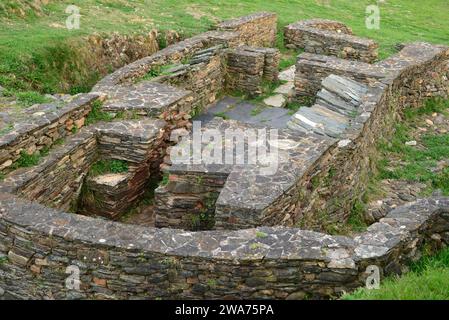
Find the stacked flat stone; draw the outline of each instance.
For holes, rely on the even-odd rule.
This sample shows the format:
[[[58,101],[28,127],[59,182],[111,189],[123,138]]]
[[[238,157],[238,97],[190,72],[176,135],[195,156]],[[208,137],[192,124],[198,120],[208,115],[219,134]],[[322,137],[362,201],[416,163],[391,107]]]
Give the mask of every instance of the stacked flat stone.
[[[177,189],[180,203],[186,191],[199,191],[198,196],[207,189],[200,189],[202,177],[212,178],[215,171],[227,176],[216,202],[199,198],[198,209],[215,205],[216,227],[237,228],[270,225],[276,226],[233,231],[215,230],[204,232],[188,232],[184,230],[145,228],[62,212],[81,185],[85,173],[96,158],[96,133],[86,127],[53,151],[37,166],[12,172],[1,184],[0,205],[0,295],[7,298],[69,299],[222,298],[266,298],[291,299],[332,297],[366,284],[366,266],[374,264],[380,268],[381,275],[400,274],[408,262],[417,259],[422,247],[438,249],[449,243],[449,200],[445,198],[418,200],[394,210],[366,231],[351,237],[334,236],[290,227],[299,223],[309,229],[321,228],[323,211],[327,213],[326,222],[345,221],[354,200],[359,198],[372,172],[370,158],[376,155],[376,145],[379,138],[388,138],[399,115],[404,109],[421,105],[428,97],[449,95],[448,73],[449,47],[418,43],[404,46],[401,52],[377,65],[388,71],[385,77],[369,86],[358,107],[359,111],[339,139],[301,132],[280,132],[281,159],[278,174],[273,176],[260,175],[257,166],[237,166],[230,168],[222,165],[200,164],[195,168],[178,168],[169,179],[172,196]],[[240,37],[232,32],[213,32],[168,48],[162,52],[128,66],[104,79],[97,88],[109,93],[116,85],[125,86],[142,76],[157,62],[177,61],[209,46],[234,41]],[[80,291],[69,290],[66,285],[67,275],[63,271],[74,264],[80,268]],[[261,128],[222,120],[212,128]],[[207,180],[204,185],[220,188],[221,178],[214,184]],[[345,83],[340,81],[332,84],[341,88]],[[54,210],[39,203],[58,208]],[[325,84],[330,93],[332,86]]]
[[[187,112],[191,111],[190,103],[193,99],[191,92],[171,86],[150,81],[143,81],[132,85],[122,85],[114,87],[114,90],[110,91],[108,101],[103,105],[102,109],[107,112],[125,112],[129,111],[138,115],[157,117],[165,111],[174,110]]]
[[[165,132],[166,121],[147,119],[145,120],[132,120],[104,123],[96,128],[98,135],[98,148],[100,157],[105,158],[116,159],[125,161],[133,165],[137,165],[148,161],[149,156],[152,150],[160,144]]]
[[[71,101],[60,104],[56,102],[51,104],[44,104],[33,108],[33,113],[26,118],[14,124],[13,129],[0,137],[0,172],[8,172],[10,167],[20,158],[22,150],[28,154],[32,154],[45,148],[51,147],[55,141],[59,140],[73,134],[73,127],[79,129],[84,126],[85,120],[92,108],[92,104],[100,98],[98,94],[83,94],[74,97]]]
[[[66,139],[64,145],[55,148],[44,160],[34,167],[20,169],[15,171],[6,178],[0,185],[1,192],[10,192],[19,195],[24,198],[39,202],[48,206],[68,211],[77,200],[81,186],[89,168],[96,158],[96,138],[94,130],[90,128],[83,128],[80,132]]]
[[[264,61],[264,56],[263,54],[238,48],[239,49],[231,50],[227,54],[227,65],[228,87],[238,91],[246,93],[252,96],[260,95],[261,91],[261,85],[263,77]]]
[[[261,53],[264,55],[264,61],[263,78],[268,81],[277,81],[279,73],[279,66],[281,55],[279,49],[272,48],[258,47],[242,46],[238,49],[241,49],[252,52]]]
[[[261,12],[239,18],[233,19],[219,23],[216,30],[229,31],[234,32],[239,34],[241,44],[244,44],[252,46],[261,46],[270,47],[274,46],[276,42],[277,24],[277,16],[275,13],[265,12]]]
[[[99,158],[103,160],[119,159],[128,163],[128,171],[124,173],[109,173],[86,177],[84,191],[81,195],[79,213],[102,216],[112,219],[117,219],[135,205],[144,193],[151,174],[152,165],[158,167],[157,161],[163,157],[159,153],[164,144],[166,122],[162,120],[149,120],[126,121],[107,123],[97,128]]]
[[[367,84],[373,84],[386,77],[388,72],[384,67],[377,65],[343,59],[331,56],[319,55],[307,53],[303,53],[298,56],[296,65],[295,82],[295,94],[298,98],[305,97],[314,97],[321,88],[322,81],[331,74],[342,76]]]
[[[207,163],[203,161],[196,165],[192,153],[187,164],[173,164],[166,169],[169,174],[169,180],[168,184],[157,189],[155,198],[156,226],[168,226],[192,230],[191,221],[202,214],[206,213],[214,219],[214,227],[218,229],[230,229],[243,228],[261,224],[279,225],[286,217],[290,218],[286,210],[286,216],[276,214],[278,210],[287,209],[294,210],[295,205],[291,203],[299,186],[307,182],[301,181],[311,162],[315,162],[321,155],[334,141],[326,137],[319,137],[313,134],[296,133],[292,135],[281,130],[278,134],[281,146],[276,150],[267,144],[268,151],[278,155],[277,163],[268,164],[244,164],[238,165],[225,163],[225,148],[222,149],[222,163]],[[237,137],[242,140],[247,151],[249,141],[246,133],[268,128],[264,126],[216,118],[203,126],[202,131],[217,130],[225,140],[229,139],[228,143],[234,140],[233,135],[228,136],[228,132],[243,133]],[[189,146],[194,139],[191,135],[189,139],[177,145],[178,150],[184,146]],[[210,142],[203,142],[201,150],[213,150],[213,145],[209,146]],[[264,175],[269,169],[274,169],[270,174]],[[281,201],[284,196],[289,200]]]
[[[296,22],[285,27],[284,32],[284,38],[287,47],[303,49],[307,52],[311,53],[337,56],[345,59],[358,60],[369,63],[374,62],[378,56],[378,45],[374,40],[360,38],[352,35],[352,31],[342,23],[334,21],[317,19],[313,19]]]
[[[226,61],[227,87],[231,90],[235,90],[254,96],[260,94],[262,90],[262,83],[264,80],[269,81],[276,81],[278,77],[279,64],[280,60],[280,53],[278,49],[266,48],[258,48],[245,46],[241,46],[236,49],[229,49],[226,53]]]
[[[188,63],[180,66],[176,66],[172,69],[167,70],[167,75],[163,75],[158,79],[153,80],[158,81],[187,90],[192,93],[192,100],[190,104],[190,111],[197,110],[203,110],[217,99],[216,98],[221,92],[224,86],[225,76],[225,70],[222,62],[221,53],[223,46],[219,45],[196,52],[190,59]]]
[[[2,260],[0,286],[3,290],[1,299],[149,299],[163,298],[206,299],[230,298],[237,299],[294,299],[335,297],[365,285],[368,276],[367,265],[378,266],[381,278],[406,272],[406,265],[420,257],[424,243],[428,250],[438,250],[449,243],[449,198],[422,199],[394,210],[379,222],[372,225],[364,232],[351,237],[330,235],[296,228],[272,227],[232,231],[187,232],[183,230],[147,228],[64,213],[11,195],[0,193],[0,256]],[[80,291],[70,290],[66,285],[67,275],[61,271],[72,265],[80,266]],[[35,290],[37,285],[44,285],[48,290]]]
[[[294,114],[288,124],[289,129],[305,132],[311,131],[321,135],[326,135],[338,139],[350,124],[352,119],[356,117],[359,113],[359,107],[362,101],[362,97],[367,93],[368,89],[365,85],[359,83],[345,78],[334,75],[330,75],[322,81],[322,89],[318,92],[316,103],[311,107],[302,107]]]

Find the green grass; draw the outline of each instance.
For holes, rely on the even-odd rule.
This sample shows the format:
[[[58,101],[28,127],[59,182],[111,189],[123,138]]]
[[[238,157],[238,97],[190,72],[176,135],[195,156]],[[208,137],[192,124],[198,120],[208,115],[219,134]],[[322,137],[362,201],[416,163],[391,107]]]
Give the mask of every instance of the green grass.
[[[151,67],[153,68],[152,69],[148,71],[149,72],[140,79],[141,80],[150,80],[156,78],[160,76],[166,75],[170,75],[172,73],[168,71],[174,67],[179,66],[179,64],[167,64],[169,65]]]
[[[284,107],[289,110],[289,114],[292,115],[298,111],[303,105],[299,102],[295,101],[291,101]]]
[[[330,6],[325,6],[314,0],[281,0],[270,2],[259,0],[248,1],[232,0],[227,1],[209,0],[198,1],[156,0],[151,1],[137,0],[130,1],[118,0],[63,0],[51,2],[40,10],[39,14],[34,13],[27,4],[28,0],[21,0],[26,16],[22,17],[10,12],[7,8],[17,6],[17,1],[5,0],[0,7],[0,85],[10,89],[25,91],[36,90],[40,92],[51,93],[61,91],[72,92],[87,91],[98,79],[99,75],[83,66],[78,53],[72,44],[82,37],[94,33],[108,33],[115,31],[126,34],[137,32],[144,33],[154,28],[161,30],[173,29],[186,36],[208,30],[219,20],[243,15],[258,11],[273,11],[279,14],[279,29],[292,22],[310,18],[323,18],[339,20],[348,24],[357,35],[376,39],[380,44],[381,57],[385,57],[395,52],[394,45],[401,42],[420,41],[447,44],[449,37],[449,28],[447,24],[447,15],[449,4],[446,0],[427,0],[424,6],[420,1],[399,0],[391,1],[381,4],[381,30],[370,30],[365,27],[365,7],[376,2],[369,0],[332,0]],[[80,8],[81,22],[79,30],[66,30],[65,23],[67,16],[65,9],[68,4],[74,4]],[[278,39],[281,44],[283,38],[280,32]]]
[[[214,116],[219,117],[225,120],[229,119],[229,116],[227,115],[223,112],[218,112],[214,114]]]
[[[0,137],[10,132],[14,129],[14,125],[12,123],[8,123],[10,124],[7,124],[4,128],[0,129]]]
[[[384,141],[379,144],[379,148],[384,157],[378,162],[379,179],[401,179],[416,182],[422,182],[428,184],[430,191],[438,189],[442,191],[444,195],[449,195],[449,168],[447,167],[435,173],[435,169],[438,161],[442,160],[449,159],[449,134],[426,134],[422,135],[418,142],[423,147],[409,146],[404,143],[413,139],[411,133],[414,126],[415,119],[423,115],[431,114],[435,112],[446,113],[449,106],[449,102],[444,100],[433,99],[428,101],[423,107],[415,110],[408,110],[405,114],[406,122],[396,125],[394,137],[389,141]],[[402,162],[400,166],[391,166],[391,158],[398,159]]]
[[[295,54],[290,55],[286,56],[280,60],[279,66],[279,70],[284,70],[288,68],[296,63],[297,55]]]
[[[32,154],[28,154],[27,152],[23,151],[21,151],[19,159],[15,162],[13,166],[16,167],[20,168],[25,167],[30,167],[34,166],[38,164],[40,160],[42,155],[41,156],[40,152],[36,152]]]
[[[426,256],[410,267],[411,271],[401,277],[390,277],[381,282],[380,290],[369,290],[364,288],[356,290],[354,293],[343,296],[343,299],[350,300],[441,300],[445,300],[449,299],[449,249],[444,249],[435,256]]]
[[[102,160],[98,161],[94,164],[91,167],[89,173],[92,176],[96,176],[109,173],[123,173],[128,172],[128,164],[126,161],[114,159],[110,159],[112,160]]]
[[[110,121],[114,119],[114,117],[111,113],[102,111],[101,109],[102,105],[102,101],[97,100],[92,103],[92,107],[91,112],[87,115],[85,123],[86,125],[90,125],[95,123],[99,121],[106,121],[106,122]]]
[[[169,181],[169,173],[164,173],[162,179],[160,183],[161,186],[165,186],[168,185]]]
[[[25,92],[17,92],[15,95],[18,101],[24,106],[30,106],[34,104],[40,104],[50,102],[53,100],[44,96],[38,92],[34,91],[27,91]]]

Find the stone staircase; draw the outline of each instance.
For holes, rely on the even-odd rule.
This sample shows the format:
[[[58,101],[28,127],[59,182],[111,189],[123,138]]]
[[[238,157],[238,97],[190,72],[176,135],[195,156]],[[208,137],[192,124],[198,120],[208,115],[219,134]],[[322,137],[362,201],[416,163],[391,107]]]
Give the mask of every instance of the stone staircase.
[[[322,135],[338,138],[346,129],[351,123],[351,119],[356,117],[359,112],[358,107],[364,94],[368,91],[367,86],[346,78],[334,75],[330,75],[322,81],[322,89],[318,92],[316,103],[311,107],[302,107],[295,113],[287,124],[288,128],[295,131],[305,132],[313,132]]]

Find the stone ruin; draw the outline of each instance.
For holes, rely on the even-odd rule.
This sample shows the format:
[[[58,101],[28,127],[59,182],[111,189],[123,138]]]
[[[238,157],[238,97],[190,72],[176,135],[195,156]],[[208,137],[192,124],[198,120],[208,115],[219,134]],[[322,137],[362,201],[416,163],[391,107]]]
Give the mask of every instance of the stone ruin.
[[[356,236],[334,236],[319,232],[324,223],[346,221],[352,204],[363,192],[372,169],[372,160],[376,155],[376,141],[391,134],[392,126],[405,108],[417,107],[427,98],[435,96],[447,97],[449,92],[449,47],[424,43],[405,44],[399,53],[376,63],[378,46],[374,41],[358,38],[342,23],[326,20],[307,20],[289,25],[284,29],[285,47],[303,49],[294,68],[278,73],[280,51],[273,48],[277,32],[276,14],[263,12],[220,23],[216,29],[179,42],[113,72],[98,83],[90,93],[74,96],[61,103],[38,105],[25,121],[15,123],[12,130],[0,137],[0,169],[6,177],[0,183],[0,286],[4,298],[37,299],[193,299],[216,298],[238,299],[261,298],[292,299],[335,297],[365,284],[367,265],[379,266],[382,276],[402,273],[407,263],[417,258],[424,243],[438,248],[449,242],[449,198],[422,199],[393,210]],[[204,163],[180,164],[171,162],[170,151],[181,145],[169,137],[176,132],[185,137],[184,144],[192,140],[192,120],[202,120],[202,130],[213,129],[222,134],[228,129],[240,130],[277,129],[281,144],[275,147],[280,159],[275,175],[263,175],[259,163],[244,165]],[[230,92],[244,92],[250,97],[260,96],[266,83],[275,83],[279,78],[286,81],[274,91],[287,101],[306,101],[310,104],[291,114],[285,108],[268,106],[256,113],[253,101],[228,96]],[[148,190],[152,179],[160,182],[154,192],[154,218],[151,225],[118,221],[140,202]],[[127,163],[125,172],[92,174],[92,169],[98,162],[111,160]],[[38,164],[29,168],[16,168],[22,155],[46,149],[50,152]],[[67,269],[72,265],[80,270],[80,289],[66,288]],[[89,123],[89,115],[100,111],[112,116],[112,121]]]

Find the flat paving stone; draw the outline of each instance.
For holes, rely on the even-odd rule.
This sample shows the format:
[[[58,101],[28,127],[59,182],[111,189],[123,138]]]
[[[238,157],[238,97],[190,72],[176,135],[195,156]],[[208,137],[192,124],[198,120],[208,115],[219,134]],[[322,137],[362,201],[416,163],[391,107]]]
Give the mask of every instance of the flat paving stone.
[[[283,84],[274,90],[274,93],[282,94],[283,95],[289,97],[293,95],[294,93],[294,82],[290,81],[284,84]]]
[[[277,94],[272,96],[271,96],[263,100],[264,104],[265,104],[272,107],[281,108],[285,106],[287,102],[286,98],[281,94]]]
[[[278,78],[279,80],[288,81],[294,81],[295,74],[296,70],[296,66],[294,65],[293,65],[288,68],[280,72]]]
[[[239,121],[244,123],[255,124],[259,124],[263,126],[281,129],[282,128],[286,128],[288,120],[290,119],[289,110],[282,108],[269,107],[267,106],[256,104],[233,97],[225,97],[210,107],[207,112],[196,117],[192,120],[198,121],[202,121],[203,124],[207,124],[216,117]]]

